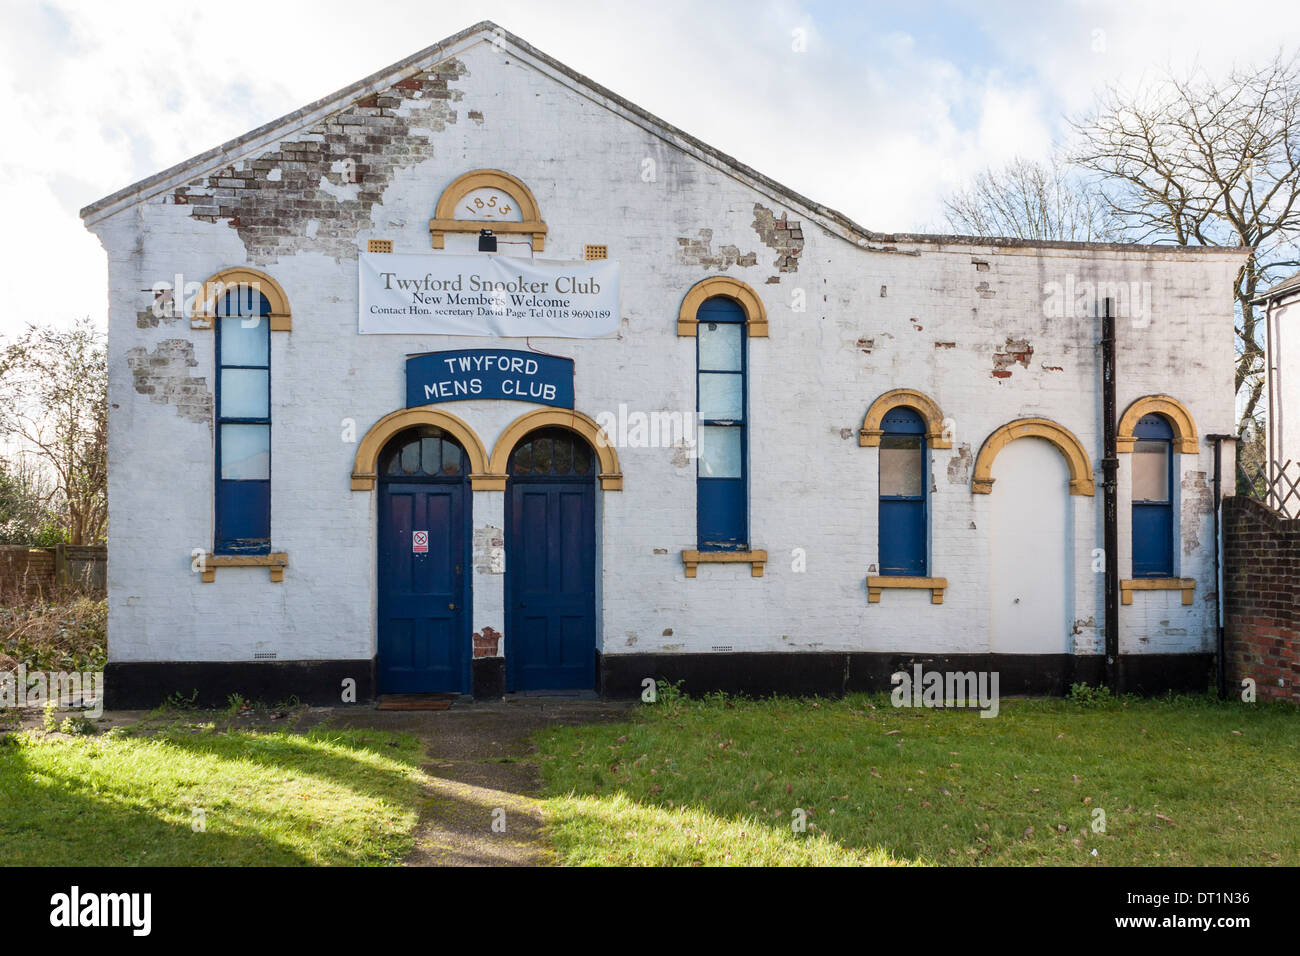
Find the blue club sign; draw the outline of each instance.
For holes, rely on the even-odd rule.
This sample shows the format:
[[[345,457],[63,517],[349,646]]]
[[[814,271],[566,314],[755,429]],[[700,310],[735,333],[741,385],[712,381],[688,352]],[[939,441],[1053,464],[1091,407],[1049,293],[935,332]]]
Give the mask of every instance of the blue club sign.
[[[409,355],[406,361],[407,389],[407,407],[476,399],[505,399],[572,409],[574,405],[574,363],[572,359],[528,351],[493,349],[468,349]]]

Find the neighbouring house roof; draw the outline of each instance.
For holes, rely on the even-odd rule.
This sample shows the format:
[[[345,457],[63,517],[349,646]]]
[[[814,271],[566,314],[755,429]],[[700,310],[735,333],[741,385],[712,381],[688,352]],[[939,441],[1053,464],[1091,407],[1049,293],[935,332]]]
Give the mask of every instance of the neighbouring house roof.
[[[1277,283],[1254,298],[1251,302],[1257,302],[1276,299],[1288,294],[1300,292],[1300,271],[1297,272]]]
[[[659,138],[778,201],[797,209],[829,231],[861,247],[888,250],[897,244],[967,244],[981,247],[1078,249],[1185,255],[1249,253],[1249,247],[1154,245],[1037,240],[1015,238],[876,232],[774,180],[661,119],[537,49],[490,21],[482,21],[328,96],[85,206],[79,213],[87,225],[265,149],[292,132],[311,125],[364,97],[386,89],[487,39],[497,46],[507,45],[521,61],[527,62]]]

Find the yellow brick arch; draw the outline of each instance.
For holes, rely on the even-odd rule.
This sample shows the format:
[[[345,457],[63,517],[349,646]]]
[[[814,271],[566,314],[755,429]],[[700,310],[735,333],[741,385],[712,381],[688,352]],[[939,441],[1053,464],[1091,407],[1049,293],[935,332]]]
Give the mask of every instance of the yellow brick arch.
[[[379,454],[390,439],[401,431],[418,426],[431,426],[439,428],[451,435],[463,447],[470,462],[471,484],[476,490],[481,485],[488,469],[488,459],[484,445],[471,427],[450,413],[426,406],[395,411],[385,416],[371,426],[358,445],[351,477],[352,491],[373,490],[378,477],[377,468]]]
[[[487,227],[498,233],[522,234],[530,237],[534,253],[544,251],[547,227],[541,218],[539,206],[529,187],[520,179],[504,171],[496,169],[476,169],[462,174],[454,179],[441,193],[435,207],[434,217],[430,222],[432,247],[436,249],[444,248],[444,237],[447,232],[478,233],[481,228]],[[455,216],[457,205],[464,196],[473,191],[481,188],[494,188],[512,196],[518,205],[521,216],[521,222],[505,221],[457,220]]]
[[[251,287],[264,296],[270,306],[269,325],[271,331],[291,331],[291,313],[288,298],[279,284],[266,273],[242,266],[223,270],[206,279],[190,310],[191,327],[198,329],[209,329],[214,327],[220,297],[232,288]],[[181,295],[184,290],[175,290],[174,295]]]
[[[737,302],[746,316],[746,334],[750,337],[768,337],[768,320],[763,302],[754,289],[746,283],[728,276],[712,276],[697,283],[688,290],[680,306],[677,331],[679,336],[696,336],[698,323],[697,316],[699,308],[707,299],[717,296],[727,297]]]
[[[590,417],[576,410],[553,408],[542,408],[521,415],[508,425],[494,444],[489,466],[492,479],[500,481],[500,487],[504,490],[509,457],[517,443],[529,433],[540,428],[549,427],[565,428],[583,437],[595,451],[600,466],[599,479],[602,490],[622,491],[622,473],[616,450],[602,427]]]
[[[1015,439],[1026,437],[1040,437],[1054,444],[1065,458],[1070,472],[1069,490],[1071,495],[1094,496],[1094,481],[1089,456],[1075,435],[1067,429],[1051,420],[1039,418],[1022,418],[1003,425],[986,438],[975,460],[971,490],[975,494],[990,494],[994,480],[991,475],[992,464],[998,453]]]
[[[870,447],[879,446],[883,432],[882,422],[887,413],[898,407],[909,407],[918,412],[925,421],[927,442],[931,449],[951,449],[951,440],[944,437],[944,415],[937,403],[927,395],[914,389],[899,388],[885,392],[876,399],[867,410],[859,434],[859,447]]]
[[[1117,431],[1117,453],[1131,453],[1136,440],[1135,431],[1138,422],[1144,415],[1157,414],[1165,418],[1170,424],[1174,433],[1175,451],[1185,454],[1196,454],[1198,450],[1198,439],[1195,424],[1190,412],[1180,401],[1168,395],[1158,394],[1144,396],[1131,403],[1121,417]]]

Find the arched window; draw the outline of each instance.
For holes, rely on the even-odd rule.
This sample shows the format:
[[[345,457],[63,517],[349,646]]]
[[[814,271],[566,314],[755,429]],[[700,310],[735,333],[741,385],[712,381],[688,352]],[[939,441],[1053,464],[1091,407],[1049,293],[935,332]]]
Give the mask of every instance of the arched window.
[[[735,300],[717,295],[702,302],[697,312],[697,374],[699,425],[697,471],[697,542],[701,551],[744,551],[748,549],[746,397],[746,313]]]
[[[378,473],[381,480],[405,480],[435,478],[448,479],[460,479],[468,474],[467,456],[460,444],[448,433],[434,426],[418,426],[401,431],[387,443],[379,456]]]
[[[515,477],[549,477],[568,480],[595,478],[596,472],[593,449],[581,436],[562,428],[544,428],[530,434],[514,448],[509,459],[508,474]]]
[[[270,302],[256,289],[242,282],[220,298],[212,321],[216,329],[217,405],[215,527],[215,554],[267,554],[270,550],[270,484],[271,462],[270,367]]]
[[[927,510],[926,499],[927,479],[926,424],[921,414],[911,408],[900,406],[890,410],[882,420],[883,433],[880,437],[879,466],[879,571],[881,575],[927,576]]]
[[[1132,561],[1134,577],[1173,577],[1173,511],[1172,504],[1174,432],[1169,422],[1161,415],[1149,414],[1140,418],[1135,429],[1132,460]]]

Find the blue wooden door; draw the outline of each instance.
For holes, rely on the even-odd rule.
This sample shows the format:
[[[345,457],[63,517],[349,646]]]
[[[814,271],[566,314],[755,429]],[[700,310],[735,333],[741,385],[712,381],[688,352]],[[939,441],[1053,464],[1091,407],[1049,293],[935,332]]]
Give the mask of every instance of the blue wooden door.
[[[509,691],[592,690],[595,685],[595,469],[592,452],[582,439],[561,431],[548,430],[528,436],[511,457],[506,536],[506,594],[508,609],[506,640],[507,681]]]
[[[378,681],[380,693],[469,692],[471,645],[468,629],[467,493],[463,478],[454,474],[427,473],[419,464],[419,455],[405,455],[408,466],[415,459],[417,466],[406,474],[402,473],[401,444],[390,468],[399,474],[385,474],[381,463],[379,509]],[[451,460],[445,468],[454,469],[459,448],[449,444],[444,460]],[[425,461],[429,458],[430,435],[416,435],[413,444],[425,447]],[[440,439],[433,437],[435,457]]]

